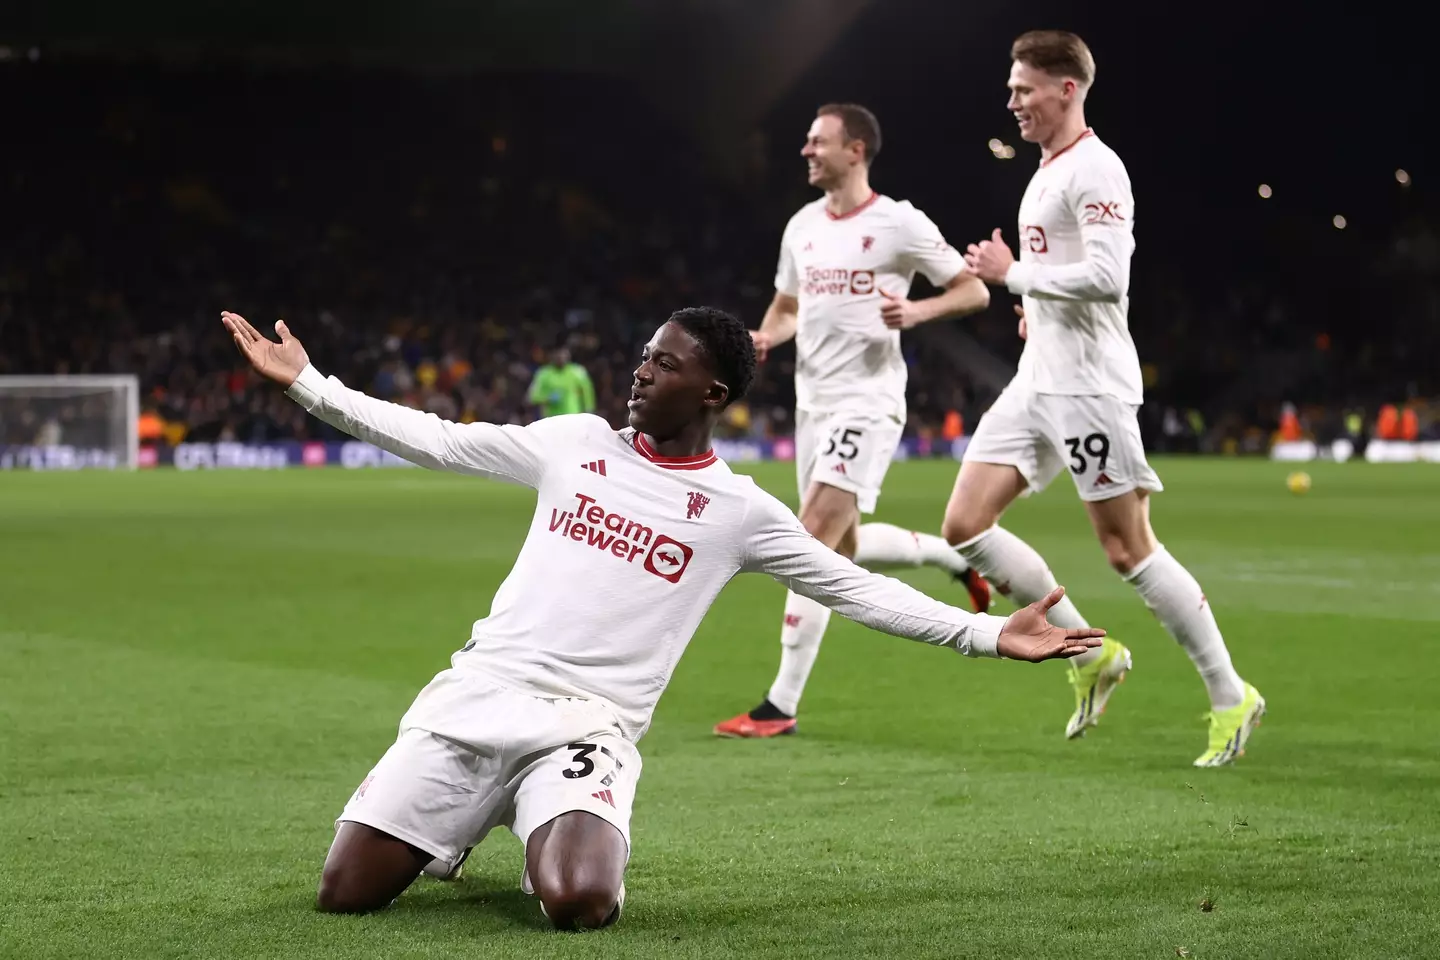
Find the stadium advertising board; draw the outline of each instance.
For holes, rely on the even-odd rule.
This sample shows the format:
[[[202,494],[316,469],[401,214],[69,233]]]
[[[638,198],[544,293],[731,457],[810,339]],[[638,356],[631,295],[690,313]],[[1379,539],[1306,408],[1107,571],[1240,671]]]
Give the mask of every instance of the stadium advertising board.
[[[268,444],[224,443],[183,443],[174,447],[145,445],[140,448],[138,460],[140,468],[171,467],[181,470],[248,469],[278,469],[335,466],[347,469],[412,466],[400,458],[365,442],[282,441]],[[119,458],[113,451],[59,445],[43,447],[23,446],[0,446],[0,469],[49,470],[112,469],[119,467]],[[733,463],[794,459],[793,439],[715,439],[717,455]],[[960,455],[964,445],[932,444],[924,439],[906,438],[897,452],[897,458]]]

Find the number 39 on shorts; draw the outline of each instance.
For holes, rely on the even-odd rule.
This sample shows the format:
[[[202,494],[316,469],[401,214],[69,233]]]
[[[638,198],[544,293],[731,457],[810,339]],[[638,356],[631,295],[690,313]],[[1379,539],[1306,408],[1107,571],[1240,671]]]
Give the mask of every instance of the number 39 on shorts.
[[[1092,460],[1098,462],[1098,470],[1105,471],[1110,449],[1110,442],[1107,436],[1098,432],[1087,435],[1083,438],[1076,437],[1066,438],[1064,442],[1068,448],[1071,459],[1070,469],[1076,476],[1085,474]]]
[[[830,433],[823,455],[827,456],[838,455],[840,459],[847,461],[853,461],[859,452],[855,442],[863,437],[863,430],[856,428],[836,427]]]

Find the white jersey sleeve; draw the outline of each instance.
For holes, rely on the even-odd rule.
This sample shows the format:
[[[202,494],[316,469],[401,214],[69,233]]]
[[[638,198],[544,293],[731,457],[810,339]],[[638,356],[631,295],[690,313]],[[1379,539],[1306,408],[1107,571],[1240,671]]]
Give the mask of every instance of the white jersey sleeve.
[[[796,218],[792,217],[788,223],[782,236],[781,246],[775,281],[775,288],[778,293],[797,298],[800,294],[800,282],[799,273],[791,244]]]
[[[966,612],[933,599],[898,580],[863,569],[815,539],[780,501],[757,488],[745,519],[743,571],[768,573],[793,591],[814,600],[859,623],[879,631],[933,645],[952,647],[971,657],[997,657],[998,636],[1007,618]]]
[[[903,263],[911,270],[921,273],[936,287],[944,287],[966,268],[963,258],[945,239],[937,225],[924,213],[907,202],[897,204],[897,212],[902,212],[899,218],[898,254]]]
[[[1040,299],[1119,303],[1128,293],[1131,261],[1135,247],[1133,231],[1133,195],[1128,174],[1117,158],[1108,163],[1101,154],[1101,162],[1078,166],[1065,198],[1080,232],[1084,253],[1083,259],[1070,263],[1048,264],[1033,262],[1015,262],[1006,276],[1006,284],[1011,293]]]
[[[337,377],[325,377],[312,365],[307,365],[286,393],[306,411],[338,429],[421,466],[479,476],[538,488],[545,472],[545,434],[557,430],[566,417],[543,420],[526,427],[480,423],[459,424],[431,414],[375,398],[345,386]]]

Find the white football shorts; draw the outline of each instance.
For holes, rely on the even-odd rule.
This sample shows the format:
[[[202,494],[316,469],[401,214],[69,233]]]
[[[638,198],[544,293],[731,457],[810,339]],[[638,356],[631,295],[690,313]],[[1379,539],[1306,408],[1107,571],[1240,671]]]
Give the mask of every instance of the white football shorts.
[[[1155,492],[1163,490],[1159,477],[1147,462],[1138,423],[1138,406],[1107,395],[1072,395],[1042,394],[1011,383],[982,417],[963,455],[963,460],[1015,466],[1024,477],[1031,493],[1041,491],[1063,470],[1069,469],[1081,500],[1093,502],[1111,499],[1137,489]]]
[[[536,828],[567,812],[590,812],[617,827],[629,848],[631,811],[642,763],[634,744],[624,738],[610,709],[598,701],[570,698],[539,698],[497,685],[477,674],[446,669],[425,686],[401,721],[399,736],[353,794],[336,823],[351,821],[365,824],[419,848],[436,858],[426,872],[447,873],[496,826],[505,826],[525,843]]]
[[[799,492],[802,502],[812,482],[818,482],[854,493],[861,513],[868,514],[875,512],[883,481],[902,436],[903,423],[894,417],[860,412],[818,412],[796,409],[795,451]]]

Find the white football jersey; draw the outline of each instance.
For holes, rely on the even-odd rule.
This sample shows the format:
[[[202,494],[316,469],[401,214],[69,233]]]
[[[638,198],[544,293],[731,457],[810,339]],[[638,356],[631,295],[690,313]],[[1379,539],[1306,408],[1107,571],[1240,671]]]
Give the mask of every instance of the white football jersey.
[[[1004,618],[973,614],[936,601],[899,581],[864,570],[812,538],[786,506],[710,453],[680,460],[661,457],[633,430],[614,431],[602,418],[587,414],[553,417],[524,426],[455,422],[367,396],[307,366],[288,393],[310,413],[342,430],[420,465],[532,486],[538,495],[530,530],[513,568],[494,596],[489,615],[474,623],[470,641],[451,659],[454,669],[478,671],[494,682],[538,697],[579,697],[603,701],[616,713],[627,738],[640,739],[685,647],[721,589],[739,571],[761,572],[871,628],[979,656],[994,656]]]
[[[777,291],[798,298],[796,392],[798,409],[826,413],[857,408],[904,420],[907,371],[901,350],[899,332],[887,329],[881,318],[882,290],[901,298],[907,296],[917,270],[937,286],[944,286],[964,269],[963,257],[948,244],[935,224],[912,204],[876,194],[866,203],[840,218],[827,211],[823,197],[800,209],[784,230],[775,284]]]
[[[1143,390],[1138,356],[1128,328],[1130,264],[1134,249],[1134,203],[1129,176],[1119,156],[1088,129],[1073,145],[1043,162],[1032,178],[1021,203],[1019,218],[1019,260],[1005,277],[1009,291],[1023,296],[1028,332],[1016,379],[1040,393],[1079,395],[1111,395],[1127,403],[1142,404]]]

